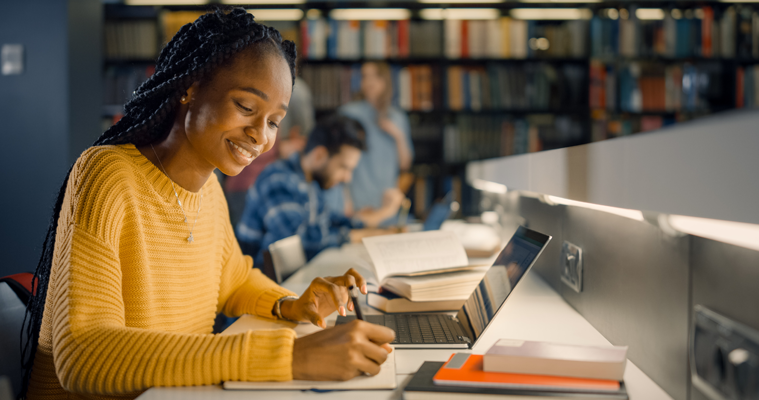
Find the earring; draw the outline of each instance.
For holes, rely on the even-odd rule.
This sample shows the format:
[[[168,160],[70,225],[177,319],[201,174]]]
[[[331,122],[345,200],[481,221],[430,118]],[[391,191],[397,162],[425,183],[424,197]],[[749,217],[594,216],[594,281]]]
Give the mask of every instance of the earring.
[[[182,96],[180,99],[180,101],[182,104],[186,104],[187,102],[187,98],[186,96]]]

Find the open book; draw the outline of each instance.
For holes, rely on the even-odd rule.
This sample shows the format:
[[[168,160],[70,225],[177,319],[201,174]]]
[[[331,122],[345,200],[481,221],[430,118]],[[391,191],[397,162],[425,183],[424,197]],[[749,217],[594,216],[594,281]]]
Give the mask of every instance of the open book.
[[[487,270],[486,266],[470,265],[464,248],[454,232],[440,230],[363,238],[363,242],[371,258],[377,279],[381,286],[414,301],[431,301],[460,297],[467,298]]]

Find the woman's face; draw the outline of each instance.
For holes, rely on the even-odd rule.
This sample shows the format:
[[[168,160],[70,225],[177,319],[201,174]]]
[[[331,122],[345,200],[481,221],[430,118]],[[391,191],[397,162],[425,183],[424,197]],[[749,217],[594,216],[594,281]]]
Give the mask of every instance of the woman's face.
[[[279,124],[286,114],[292,90],[292,78],[288,63],[277,53],[246,51],[235,56],[230,64],[219,68],[213,76],[196,83],[187,91],[189,101],[184,126],[187,138],[194,151],[206,162],[227,175],[237,175],[258,156],[271,149],[275,141]]]
[[[361,71],[362,78],[361,83],[361,91],[365,99],[369,102],[375,104],[377,103],[384,92],[386,88],[386,84],[379,74],[377,66],[372,63],[367,63],[362,66]]]

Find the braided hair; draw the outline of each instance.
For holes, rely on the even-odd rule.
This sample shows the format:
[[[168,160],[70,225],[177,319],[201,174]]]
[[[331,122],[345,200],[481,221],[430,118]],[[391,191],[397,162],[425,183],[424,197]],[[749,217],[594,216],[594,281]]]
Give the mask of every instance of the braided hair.
[[[226,10],[217,10],[199,17],[195,22],[184,25],[166,46],[161,51],[157,61],[155,73],[136,90],[132,99],[126,104],[124,117],[106,131],[94,142],[93,146],[131,143],[138,147],[164,140],[173,124],[180,98],[193,83],[209,76],[219,67],[231,61],[232,57],[248,47],[256,46],[261,52],[278,54],[285,59],[290,69],[294,86],[295,79],[296,51],[293,41],[284,40],[276,29],[256,23],[253,16],[240,7]],[[33,280],[33,295],[27,307],[21,332],[22,364],[23,375],[22,398],[26,394],[39,338],[51,269],[59,215],[61,210],[71,169],[69,169],[58,194]]]

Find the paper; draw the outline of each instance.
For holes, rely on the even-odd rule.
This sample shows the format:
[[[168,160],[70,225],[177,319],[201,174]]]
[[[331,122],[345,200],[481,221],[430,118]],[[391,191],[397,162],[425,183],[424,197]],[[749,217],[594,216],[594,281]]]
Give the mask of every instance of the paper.
[[[381,368],[381,372],[374,376],[359,376],[347,381],[301,381],[297,380],[285,382],[240,382],[232,381],[224,382],[223,388],[227,390],[307,390],[311,389],[328,390],[362,390],[385,389],[396,389],[395,352],[390,353]]]
[[[468,259],[465,251],[455,233],[443,231],[429,231],[402,234],[368,237],[362,240],[373,262],[377,277],[380,282],[387,276],[437,270],[464,266],[468,265]]]

